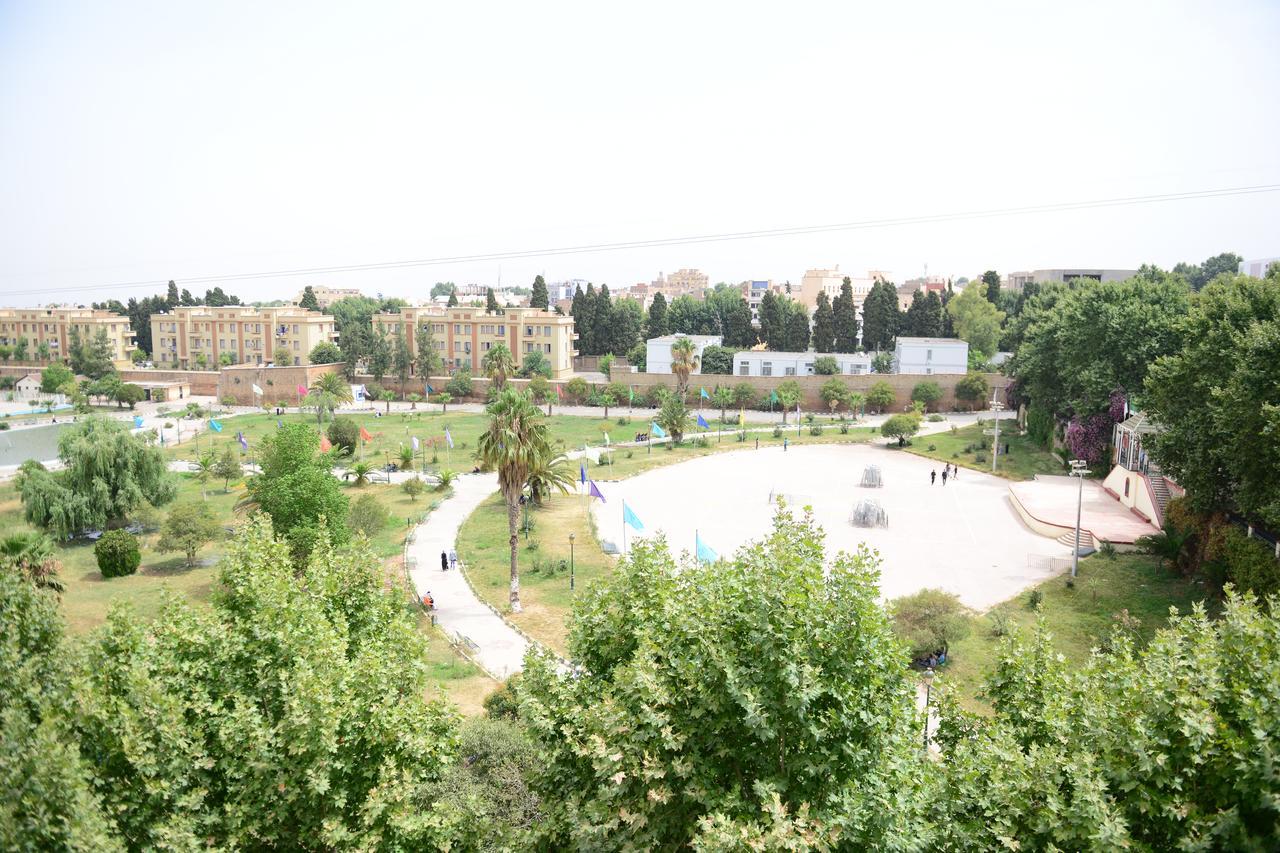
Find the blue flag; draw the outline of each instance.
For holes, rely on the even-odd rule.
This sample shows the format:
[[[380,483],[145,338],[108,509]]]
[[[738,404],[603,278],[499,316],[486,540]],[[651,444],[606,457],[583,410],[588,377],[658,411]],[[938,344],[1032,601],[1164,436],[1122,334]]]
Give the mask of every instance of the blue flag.
[[[718,558],[718,554],[711,548],[702,541],[699,534],[695,533],[696,556],[699,561],[708,562],[715,562]]]
[[[624,523],[629,524],[634,530],[640,531],[644,531],[644,525],[631,509],[627,506],[624,499],[623,504],[623,513]]]
[[[433,387],[428,383],[425,387],[426,394],[429,396],[435,393]]]
[[[709,424],[699,412],[696,419],[697,426],[704,429],[709,429]]]
[[[222,425],[218,421],[214,420],[210,420],[209,423],[211,429],[216,432],[221,433],[222,431]]]
[[[651,431],[653,435],[660,438],[666,437],[666,432],[659,426],[654,421],[651,425]]]
[[[141,428],[143,425],[143,418],[140,416],[134,416],[133,420],[134,428]]]
[[[282,420],[278,418],[277,423],[277,429],[282,428]]]
[[[595,497],[600,499],[602,503],[607,502],[605,497],[593,481],[589,481],[589,492],[591,497]]]
[[[701,399],[711,399],[705,387],[701,387],[700,390],[700,395]]]
[[[238,432],[237,439],[239,443],[243,450],[247,450],[249,445],[246,437],[243,432]]]
[[[585,463],[580,461],[580,483],[584,485],[587,481],[587,479],[585,467]]]

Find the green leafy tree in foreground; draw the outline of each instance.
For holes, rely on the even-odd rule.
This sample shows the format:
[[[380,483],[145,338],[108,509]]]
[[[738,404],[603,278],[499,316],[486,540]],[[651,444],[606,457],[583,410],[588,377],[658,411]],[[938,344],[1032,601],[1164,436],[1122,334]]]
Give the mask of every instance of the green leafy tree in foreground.
[[[971,349],[988,358],[995,353],[1005,314],[987,300],[985,289],[972,283],[957,296],[949,300],[946,309],[951,318],[957,335],[968,343]]]
[[[1280,727],[1280,683],[1273,677],[1275,649],[1280,647],[1280,620],[1252,600],[1229,594],[1219,618],[1210,620],[1200,605],[1191,614],[1174,617],[1141,651],[1119,631],[1082,666],[1068,664],[1055,649],[1042,623],[1029,643],[1015,636],[1005,640],[985,690],[995,713],[989,718],[963,713],[953,703],[943,702],[939,730],[945,771],[943,788],[930,798],[930,822],[938,831],[934,849],[999,849],[1015,841],[1022,850],[1272,850],[1280,848],[1280,784],[1274,770],[1280,757],[1274,734]]]
[[[323,424],[326,413],[331,417],[339,406],[352,401],[351,387],[339,373],[324,373],[315,378],[304,400],[305,404],[316,407],[317,424]]]
[[[92,764],[84,759],[71,716],[79,700],[73,689],[70,668],[75,657],[63,638],[63,623],[56,598],[12,572],[0,571],[0,613],[4,614],[3,640],[0,644],[0,798],[0,849],[18,850],[118,851],[126,848],[117,836],[91,783]]]
[[[80,677],[76,727],[81,748],[94,769],[94,789],[130,847],[439,849],[448,846],[452,827],[468,815],[435,813],[432,789],[455,750],[454,716],[428,699],[427,640],[408,619],[398,594],[385,589],[379,560],[364,546],[336,549],[319,540],[310,560],[298,565],[261,515],[235,541],[222,566],[211,608],[194,608],[174,598],[150,625],[125,611],[116,611],[88,649]]]
[[[909,439],[918,432],[921,419],[918,413],[912,412],[891,415],[881,426],[881,432],[883,436],[897,439],[900,447],[906,445]]]
[[[782,423],[786,425],[788,412],[793,411],[801,399],[802,391],[798,383],[794,380],[787,380],[779,384],[776,390],[777,399],[782,413]]]
[[[872,385],[866,396],[866,403],[880,412],[887,410],[894,403],[896,396],[891,386],[883,380]]]
[[[224,493],[229,491],[230,480],[239,478],[242,473],[242,468],[239,454],[228,444],[223,449],[214,465],[212,472],[214,476],[224,480]]]
[[[931,381],[923,381],[914,386],[911,393],[911,399],[915,402],[921,403],[927,410],[931,409],[942,397],[943,393],[937,382]]]
[[[513,613],[522,610],[519,594],[518,543],[519,502],[531,472],[556,455],[551,446],[548,427],[540,411],[528,396],[512,388],[503,388],[487,408],[489,420],[477,443],[477,455],[487,468],[496,470],[507,510],[510,554],[510,575],[509,602]]]
[[[740,842],[711,849],[767,849],[764,837],[798,821],[808,826],[811,850],[839,843],[852,849],[903,849],[914,836],[921,765],[911,686],[878,595],[877,561],[867,550],[827,558],[817,524],[782,511],[767,537],[714,564],[676,564],[664,540],[641,540],[611,575],[578,597],[569,638],[570,655],[579,667],[571,677],[546,653],[531,655],[520,681],[521,715],[544,756],[534,781],[546,812],[541,841],[553,849],[681,849],[731,837]]]
[[[89,416],[59,435],[59,458],[65,467],[53,473],[34,461],[23,462],[17,478],[17,486],[27,520],[61,538],[86,529],[104,529],[109,525],[118,526],[134,511],[147,504],[162,506],[174,498],[177,488],[163,455],[146,436],[132,434],[125,423]]]
[[[342,352],[338,345],[330,341],[322,341],[314,346],[308,355],[308,359],[311,364],[321,364],[338,363],[343,361],[344,357]]]
[[[844,382],[837,378],[833,378],[826,381],[820,388],[819,395],[827,404],[833,415],[848,398],[851,393]]]

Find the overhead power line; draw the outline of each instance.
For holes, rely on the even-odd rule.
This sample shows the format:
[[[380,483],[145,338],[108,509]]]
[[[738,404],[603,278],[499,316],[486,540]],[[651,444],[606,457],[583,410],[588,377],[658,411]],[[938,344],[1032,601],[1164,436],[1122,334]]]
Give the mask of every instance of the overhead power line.
[[[660,247],[896,227],[924,224],[1151,204],[1278,192],[1280,183],[1172,193],[1122,197],[856,221],[850,222],[628,241],[370,263],[281,269],[241,273],[199,276],[173,279],[183,285],[211,284],[267,278],[333,274],[579,254],[608,252]],[[0,291],[0,297],[165,287],[169,278],[23,290]]]

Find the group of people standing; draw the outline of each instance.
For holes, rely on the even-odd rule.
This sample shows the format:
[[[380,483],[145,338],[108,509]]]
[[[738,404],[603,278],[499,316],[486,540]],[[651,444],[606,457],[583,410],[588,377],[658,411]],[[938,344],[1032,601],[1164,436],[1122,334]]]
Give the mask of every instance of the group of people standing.
[[[944,463],[944,468],[941,475],[942,483],[945,486],[949,476],[954,479],[958,476],[958,467],[950,463]],[[930,474],[930,479],[931,485],[936,483],[938,477],[938,473],[935,468]]]

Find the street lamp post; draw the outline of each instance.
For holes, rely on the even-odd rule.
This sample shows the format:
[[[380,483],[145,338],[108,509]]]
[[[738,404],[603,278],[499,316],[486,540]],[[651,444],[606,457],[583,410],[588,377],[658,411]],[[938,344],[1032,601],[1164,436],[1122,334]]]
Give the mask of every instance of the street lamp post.
[[[999,439],[999,414],[1004,408],[1003,404],[998,401],[998,391],[993,390],[993,398],[990,404],[994,419],[994,441],[992,457],[992,470],[994,474],[997,469],[997,462],[1000,448]]]
[[[929,741],[929,711],[931,695],[931,685],[935,674],[933,668],[928,668],[923,675],[923,679],[926,689],[926,699],[924,707],[924,722],[923,745],[926,752],[928,751]]]
[[[1071,575],[1073,579],[1077,576],[1080,545],[1080,536],[1081,524],[1083,479],[1089,472],[1086,460],[1070,460],[1071,469],[1068,475],[1079,478],[1078,491],[1077,516],[1075,530],[1072,569]]]
[[[570,585],[571,593],[574,589],[575,583],[574,560],[574,546],[575,534],[570,531],[569,538],[571,550],[570,575]]]

